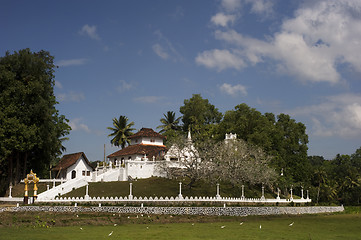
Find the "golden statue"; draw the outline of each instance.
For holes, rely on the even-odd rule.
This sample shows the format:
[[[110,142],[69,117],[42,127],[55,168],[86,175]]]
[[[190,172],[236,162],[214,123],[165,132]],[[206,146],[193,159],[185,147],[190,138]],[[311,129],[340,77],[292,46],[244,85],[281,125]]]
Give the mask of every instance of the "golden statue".
[[[37,189],[38,191],[37,183],[39,182],[39,178],[35,175],[37,174],[32,172],[34,171],[31,170],[29,175],[28,173],[27,176],[24,180],[25,186],[24,203],[27,204],[28,202],[28,184],[34,183],[34,188],[33,186],[34,194],[34,201],[37,197]]]

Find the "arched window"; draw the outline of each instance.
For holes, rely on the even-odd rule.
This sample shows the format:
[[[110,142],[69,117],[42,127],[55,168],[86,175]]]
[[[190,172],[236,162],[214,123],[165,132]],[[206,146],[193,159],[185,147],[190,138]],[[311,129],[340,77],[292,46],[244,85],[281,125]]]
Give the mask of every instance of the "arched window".
[[[71,177],[72,179],[76,178],[76,171],[74,169],[71,173]]]

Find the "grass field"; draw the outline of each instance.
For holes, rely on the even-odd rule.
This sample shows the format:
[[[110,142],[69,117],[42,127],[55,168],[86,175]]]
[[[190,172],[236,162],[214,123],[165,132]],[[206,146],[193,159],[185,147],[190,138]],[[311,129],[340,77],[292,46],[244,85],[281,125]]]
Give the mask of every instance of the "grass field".
[[[91,217],[90,215],[80,216],[71,218],[75,221],[79,219],[80,224],[70,221],[68,225],[63,227],[57,226],[44,227],[43,223],[40,219],[36,220],[38,225],[30,226],[24,226],[20,225],[0,228],[0,239],[45,239],[49,240],[64,239],[171,239],[286,239],[361,239],[361,215],[356,213],[350,214],[314,215],[295,216],[239,217],[224,217],[156,216],[146,216],[126,215],[114,216],[113,214],[96,216],[94,222],[98,220],[107,225],[99,226],[85,224],[81,219]],[[149,218],[154,218],[154,221],[149,221]],[[41,216],[37,218],[43,218],[46,216]],[[56,217],[54,221],[59,221]],[[289,225],[293,222],[292,226]]]

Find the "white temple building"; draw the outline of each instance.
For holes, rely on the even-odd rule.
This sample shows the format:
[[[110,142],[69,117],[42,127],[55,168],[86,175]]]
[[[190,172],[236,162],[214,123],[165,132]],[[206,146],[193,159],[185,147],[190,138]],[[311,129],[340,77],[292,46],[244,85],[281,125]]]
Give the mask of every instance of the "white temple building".
[[[57,166],[52,169],[56,178],[60,178],[66,180],[85,177],[90,181],[96,182],[101,181],[126,181],[131,178],[136,178],[140,179],[155,176],[166,177],[166,172],[160,166],[166,161],[168,167],[177,168],[184,168],[183,162],[196,158],[198,153],[192,142],[191,133],[188,132],[187,140],[184,146],[173,145],[168,149],[164,144],[164,136],[150,128],[142,128],[136,133],[128,138],[132,141],[128,146],[107,156],[108,160],[108,164],[100,163],[94,170],[83,152],[65,155],[63,157]],[[224,137],[226,142],[237,138],[236,134],[229,133]]]

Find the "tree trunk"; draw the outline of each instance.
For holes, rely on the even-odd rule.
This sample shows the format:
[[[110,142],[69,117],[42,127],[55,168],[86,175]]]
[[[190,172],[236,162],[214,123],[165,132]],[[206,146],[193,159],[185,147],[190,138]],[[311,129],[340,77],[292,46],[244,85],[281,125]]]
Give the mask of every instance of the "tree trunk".
[[[27,173],[27,166],[28,152],[25,152],[24,157],[23,169],[23,173],[22,178],[25,178]]]
[[[319,200],[320,189],[321,183],[319,183],[317,194],[317,199],[316,203],[318,204]]]
[[[16,162],[15,177],[15,184],[17,184],[20,180],[20,153],[21,152],[17,151],[16,156]]]
[[[13,154],[10,154],[9,158],[8,156],[8,181],[11,185],[13,182]]]

